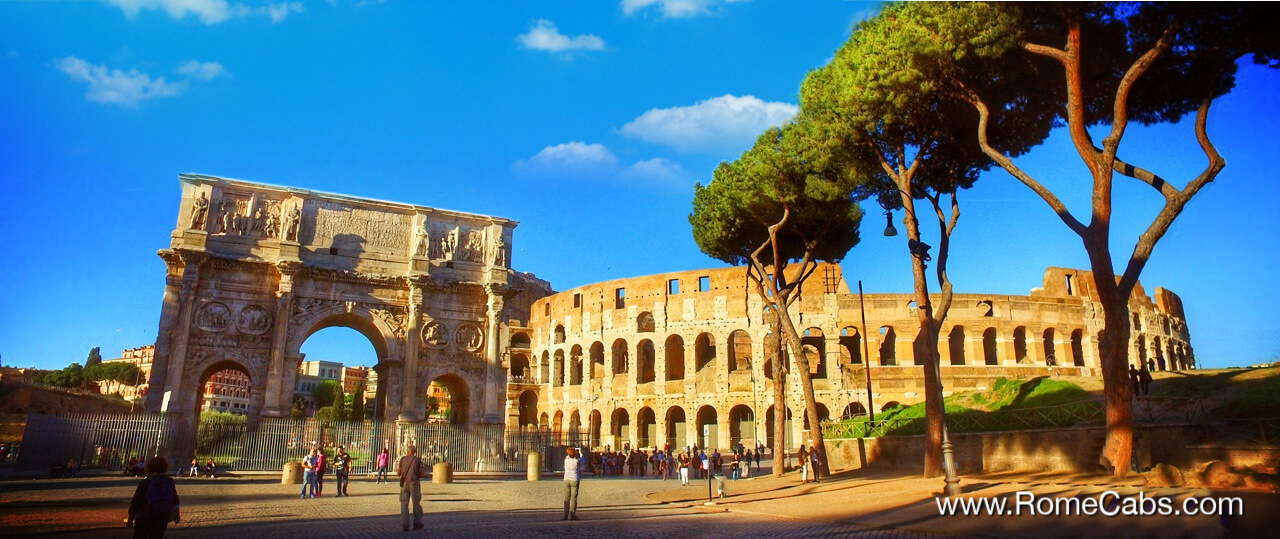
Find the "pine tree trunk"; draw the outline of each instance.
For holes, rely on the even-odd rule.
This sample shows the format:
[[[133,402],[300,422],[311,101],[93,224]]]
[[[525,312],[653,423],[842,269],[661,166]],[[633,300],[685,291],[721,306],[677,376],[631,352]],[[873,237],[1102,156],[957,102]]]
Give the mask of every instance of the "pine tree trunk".
[[[785,364],[782,351],[781,329],[775,318],[773,328],[775,343],[773,370],[774,432],[774,438],[772,446],[773,458],[773,476],[781,476],[785,471],[785,465],[783,457],[787,450],[785,442],[786,431],[787,406],[785,388],[786,379],[785,372]]]

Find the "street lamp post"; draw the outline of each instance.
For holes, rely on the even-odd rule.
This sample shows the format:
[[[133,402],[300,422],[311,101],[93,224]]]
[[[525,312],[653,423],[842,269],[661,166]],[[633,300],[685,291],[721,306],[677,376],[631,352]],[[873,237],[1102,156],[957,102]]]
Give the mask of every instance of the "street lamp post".
[[[944,403],[940,407],[941,431],[942,439],[941,448],[943,461],[944,481],[944,496],[953,497],[962,493],[955,467],[953,447],[949,437],[948,423]],[[923,341],[937,347],[937,337],[932,319],[932,306],[929,298],[926,278],[923,282],[922,300],[919,308],[923,310],[927,322],[922,329],[925,333]],[[912,256],[920,261],[923,269],[931,258],[927,251],[932,247],[922,241],[909,239],[908,246]],[[940,368],[940,360],[934,360],[930,367],[937,386],[926,390],[935,390],[941,399],[943,389]],[[885,231],[885,236],[895,236],[898,232],[893,228],[891,220]],[[915,219],[910,214],[908,219]]]
[[[863,291],[862,281],[859,279],[858,284],[861,316],[863,355],[863,361],[866,379],[867,397],[867,410],[869,417],[869,422],[874,422],[874,407],[871,374],[871,367],[868,343],[868,338],[865,315],[865,302]],[[886,229],[886,236],[890,230]],[[896,235],[896,230],[893,230],[893,234]],[[890,229],[892,224],[890,221]]]

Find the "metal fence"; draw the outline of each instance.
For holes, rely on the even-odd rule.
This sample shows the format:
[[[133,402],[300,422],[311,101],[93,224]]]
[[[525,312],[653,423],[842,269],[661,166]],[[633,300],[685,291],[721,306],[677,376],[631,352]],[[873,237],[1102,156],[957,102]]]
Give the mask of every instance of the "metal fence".
[[[17,468],[26,472],[46,470],[74,459],[79,467],[122,471],[130,460],[171,453],[167,449],[181,447],[192,450],[170,466],[177,473],[188,472],[192,457],[201,465],[212,458],[220,471],[280,471],[285,463],[301,459],[313,447],[319,447],[331,458],[341,445],[353,459],[351,473],[357,475],[376,473],[376,455],[384,448],[388,450],[392,467],[410,444],[416,444],[419,452],[428,462],[449,462],[455,472],[525,472],[529,451],[544,454],[544,466],[550,471],[555,455],[563,456],[563,446],[584,446],[588,436],[585,431],[552,431],[544,429],[504,429],[503,425],[463,425],[361,421],[323,422],[317,419],[261,418],[250,425],[244,416],[225,414],[203,414],[195,424],[176,424],[160,415],[90,414],[61,416],[29,415]]]

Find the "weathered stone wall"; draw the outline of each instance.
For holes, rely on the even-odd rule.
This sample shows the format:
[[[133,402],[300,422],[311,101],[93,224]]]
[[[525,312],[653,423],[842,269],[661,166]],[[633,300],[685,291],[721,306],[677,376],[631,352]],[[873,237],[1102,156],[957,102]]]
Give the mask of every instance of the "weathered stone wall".
[[[744,267],[660,274],[598,283],[560,292],[533,303],[528,327],[519,331],[529,339],[525,386],[508,388],[508,425],[530,423],[511,407],[525,391],[537,398],[537,423],[555,430],[590,430],[593,445],[628,442],[640,446],[700,444],[723,447],[739,439],[764,441],[772,437],[772,351],[766,350],[767,327]],[[1100,376],[1097,342],[1102,319],[1090,272],[1049,267],[1043,285],[1027,296],[955,293],[950,314],[938,337],[946,392],[987,389],[996,377],[1023,378],[1053,374]],[[912,349],[918,323],[912,294],[870,294],[862,301],[850,289],[838,265],[821,264],[807,281],[791,313],[813,366],[814,386],[822,417],[859,413],[867,408],[866,368],[872,368],[872,403],[879,410],[889,403],[911,404],[923,400],[923,379]],[[1134,334],[1134,358],[1168,360],[1156,368],[1180,368],[1193,363],[1185,324],[1173,293],[1160,289],[1158,305],[1138,290],[1130,304],[1140,322]],[[789,414],[797,419],[786,429],[790,446],[808,442],[798,375],[788,377],[786,392]],[[860,322],[865,308],[866,331]]]

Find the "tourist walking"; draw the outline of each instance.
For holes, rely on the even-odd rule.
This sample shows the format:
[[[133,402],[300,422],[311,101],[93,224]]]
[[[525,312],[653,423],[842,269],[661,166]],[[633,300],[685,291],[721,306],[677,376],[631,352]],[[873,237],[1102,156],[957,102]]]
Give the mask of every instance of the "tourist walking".
[[[814,483],[819,482],[821,465],[819,448],[816,445],[811,447],[809,454],[809,463]]]
[[[761,455],[764,451],[763,446],[758,446],[754,459],[755,459],[755,463],[756,471],[760,470]]]
[[[350,463],[352,458],[345,450],[344,446],[339,445],[334,460],[334,469],[337,482],[337,496],[350,496],[347,492],[347,488],[349,481],[349,477]]]
[[[1129,377],[1131,381],[1133,391],[1132,392],[1134,396],[1141,396],[1141,379],[1140,374],[1136,367],[1131,364],[1129,370]]]
[[[147,462],[145,468],[146,477],[139,483],[129,506],[126,526],[134,528],[133,538],[162,538],[169,522],[179,523],[180,519],[179,508],[179,498],[173,478],[167,474],[168,462],[164,457],[156,456]]]
[[[302,464],[304,469],[303,478],[303,483],[301,493],[301,498],[305,499],[309,496],[314,499],[317,495],[316,478],[315,471],[317,464],[317,456],[318,450],[314,448],[302,459]]]
[[[324,476],[327,471],[328,459],[322,450],[317,450],[317,460],[315,468],[315,496],[318,497],[322,496]]]
[[[808,471],[809,465],[808,452],[803,444],[801,445],[798,451],[797,456],[798,464],[800,468],[802,483],[808,483]]]
[[[681,453],[679,457],[679,467],[678,471],[682,486],[687,486],[689,483],[689,473],[690,459],[686,453]]]
[[[575,447],[568,447],[564,463],[564,481],[565,487],[563,520],[579,520],[576,514],[580,483],[580,468],[581,460]]]
[[[383,448],[377,457],[376,464],[377,468],[376,475],[376,484],[388,482],[389,455],[389,451],[387,448]]]
[[[1141,390],[1144,396],[1149,396],[1149,386],[1153,379],[1151,372],[1149,369],[1144,368],[1139,371],[1139,378]]]
[[[410,513],[409,506],[411,500],[413,507],[413,529],[415,530],[423,528],[423,510],[421,504],[421,488],[420,481],[426,474],[421,458],[417,454],[417,446],[410,444],[407,449],[407,454],[400,459],[397,468],[400,484],[400,500],[403,531],[410,531]]]

